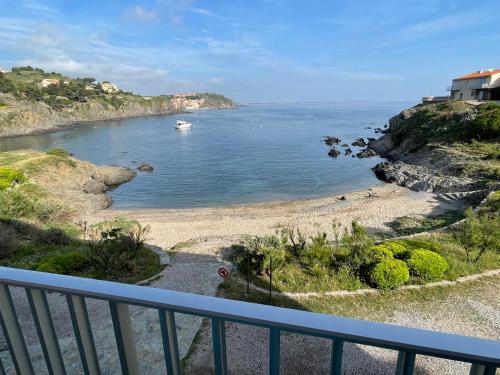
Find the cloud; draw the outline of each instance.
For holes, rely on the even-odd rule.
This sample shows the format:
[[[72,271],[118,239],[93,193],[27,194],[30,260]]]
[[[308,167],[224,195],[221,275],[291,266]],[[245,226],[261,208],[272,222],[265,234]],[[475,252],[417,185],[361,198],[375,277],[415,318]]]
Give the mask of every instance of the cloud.
[[[155,10],[149,10],[141,6],[137,5],[137,6],[132,7],[125,10],[125,17],[129,19],[135,20],[143,22],[148,22],[152,21],[157,20],[158,16],[158,12]]]
[[[438,38],[444,34],[469,28],[478,25],[487,21],[488,16],[470,13],[464,13],[439,17],[431,20],[415,23],[402,29],[394,34],[394,36],[387,37],[384,41],[375,45],[374,48],[379,48],[390,47],[395,45],[433,38]]]
[[[21,6],[26,9],[37,12],[41,12],[54,15],[56,14],[60,14],[58,10],[40,2],[35,0],[22,0],[21,2]]]
[[[194,13],[210,17],[215,17],[215,14],[209,10],[204,8],[191,7],[187,9],[189,10],[187,11]]]

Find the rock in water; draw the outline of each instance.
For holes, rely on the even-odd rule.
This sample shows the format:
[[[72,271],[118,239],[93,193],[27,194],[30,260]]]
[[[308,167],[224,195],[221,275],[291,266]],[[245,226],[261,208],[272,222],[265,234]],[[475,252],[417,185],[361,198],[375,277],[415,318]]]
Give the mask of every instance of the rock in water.
[[[325,144],[329,146],[333,146],[334,144],[338,144],[342,141],[339,138],[330,136],[325,136],[324,139]]]
[[[367,144],[363,138],[360,138],[356,139],[353,143],[352,141],[352,146],[363,147],[365,147]]]
[[[85,193],[94,194],[98,194],[106,192],[108,190],[108,186],[101,182],[91,178],[85,182],[83,186],[83,190]]]
[[[344,147],[348,147],[350,146],[346,143],[345,143],[340,146]]]
[[[359,158],[363,158],[372,157],[377,155],[377,153],[375,150],[368,148],[366,148],[357,153],[356,156]]]
[[[147,163],[142,163],[144,164],[139,165],[137,169],[138,170],[141,172],[152,172],[154,170],[153,166]]]
[[[97,174],[93,177],[97,180],[108,186],[120,185],[131,180],[136,176],[135,172],[128,168],[115,166],[103,166],[98,168]]]
[[[347,148],[345,151],[345,156],[351,155],[352,154],[352,150],[351,148]]]
[[[334,148],[332,148],[328,153],[329,156],[332,157],[336,158],[337,157],[340,155],[340,151],[339,151]]]

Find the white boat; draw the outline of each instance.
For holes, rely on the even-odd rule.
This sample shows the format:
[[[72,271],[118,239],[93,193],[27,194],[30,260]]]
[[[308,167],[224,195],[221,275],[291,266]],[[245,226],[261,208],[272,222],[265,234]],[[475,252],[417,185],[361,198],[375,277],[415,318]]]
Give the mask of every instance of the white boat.
[[[177,120],[176,123],[175,128],[178,129],[186,129],[191,127],[192,125],[192,124],[186,121],[181,120]]]

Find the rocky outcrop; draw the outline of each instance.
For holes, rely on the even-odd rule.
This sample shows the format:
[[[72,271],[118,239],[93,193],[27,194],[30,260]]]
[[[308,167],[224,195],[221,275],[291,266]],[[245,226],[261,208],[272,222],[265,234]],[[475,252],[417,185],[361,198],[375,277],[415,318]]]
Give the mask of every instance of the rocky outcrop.
[[[473,180],[471,179],[448,176],[440,176],[432,168],[424,166],[408,164],[402,161],[386,162],[377,164],[373,169],[377,177],[382,180],[391,183],[396,183],[401,186],[407,187],[415,191],[438,192],[463,191],[473,188]]]
[[[83,191],[86,193],[93,194],[100,194],[105,192],[108,190],[108,186],[101,182],[95,179],[92,178],[90,179],[84,183],[83,187]]]
[[[367,144],[363,138],[359,138],[357,139],[353,142],[352,143],[351,145],[354,146],[361,147],[365,147]]]
[[[97,172],[93,176],[94,179],[102,183],[107,186],[114,186],[122,184],[130,181],[136,176],[136,172],[135,172],[129,168],[116,166],[102,166],[97,168]]]
[[[347,156],[351,155],[353,151],[352,150],[351,148],[347,148],[346,150],[345,148],[345,156]]]
[[[484,169],[487,173],[490,166],[483,156],[465,151],[441,134],[454,134],[448,133],[453,126],[458,128],[463,124],[473,120],[477,109],[471,107],[465,103],[459,102],[443,107],[425,107],[417,106],[403,111],[389,120],[388,130],[384,130],[384,135],[378,139],[369,141],[368,147],[387,159],[389,161],[376,165],[373,169],[378,178],[387,182],[393,182],[417,191],[438,192],[466,192],[485,189],[486,184],[491,187],[495,184],[490,177],[484,178]]]
[[[332,146],[336,144],[338,144],[342,141],[339,138],[330,136],[325,136],[324,139],[325,144],[329,146]]]
[[[149,173],[153,171],[154,169],[155,168],[151,165],[147,163],[141,163],[137,168],[138,171],[143,172],[147,172]]]
[[[360,158],[365,158],[372,157],[377,155],[377,152],[374,150],[370,148],[365,148],[356,154],[357,157]]]
[[[340,155],[340,151],[339,151],[334,148],[333,148],[329,150],[328,155],[331,157],[335,158],[339,156]]]

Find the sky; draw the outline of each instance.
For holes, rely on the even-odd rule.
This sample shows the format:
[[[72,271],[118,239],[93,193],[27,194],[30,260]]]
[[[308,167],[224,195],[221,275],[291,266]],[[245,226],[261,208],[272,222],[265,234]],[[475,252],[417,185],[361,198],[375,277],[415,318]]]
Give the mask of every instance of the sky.
[[[453,78],[479,69],[500,68],[500,0],[494,0],[318,0],[299,1],[289,0],[84,0],[0,0],[0,66],[10,68],[14,66],[29,65],[74,76],[83,76],[112,81],[124,89],[146,95],[168,94],[176,92],[218,92],[243,103],[259,102],[331,101],[340,100],[415,101],[426,95],[444,95]]]

